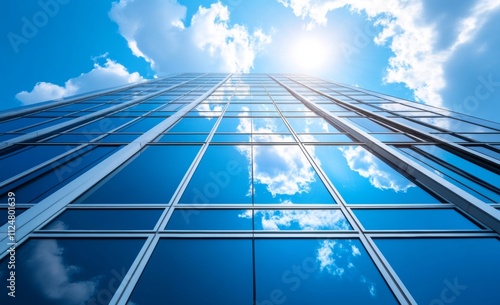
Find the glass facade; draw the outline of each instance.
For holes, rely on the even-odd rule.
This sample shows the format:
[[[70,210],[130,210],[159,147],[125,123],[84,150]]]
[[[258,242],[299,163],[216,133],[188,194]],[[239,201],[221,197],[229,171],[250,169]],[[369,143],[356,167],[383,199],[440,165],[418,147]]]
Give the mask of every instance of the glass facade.
[[[500,123],[481,120],[470,116],[308,76],[272,74],[202,74],[188,73],[154,80],[91,95],[22,108],[0,114],[0,278],[7,282],[0,294],[0,304],[129,304],[260,304],[498,304],[500,273]]]

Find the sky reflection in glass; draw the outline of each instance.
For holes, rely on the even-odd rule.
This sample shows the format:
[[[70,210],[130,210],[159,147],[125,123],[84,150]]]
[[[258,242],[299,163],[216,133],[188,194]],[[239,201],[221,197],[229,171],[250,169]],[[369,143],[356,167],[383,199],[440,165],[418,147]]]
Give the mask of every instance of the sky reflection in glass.
[[[187,145],[185,146],[152,146],[148,147],[129,163],[117,170],[77,200],[77,202],[90,203],[168,203],[170,199],[194,158],[200,147],[193,145]],[[156,162],[149,162],[154,159]]]
[[[359,240],[351,239],[279,239],[267,240],[268,239],[255,240],[255,257],[257,304],[285,304],[289,305],[318,304],[397,304],[387,285],[372,262]]]
[[[256,210],[253,212],[254,216],[254,226],[255,230],[275,231],[286,230],[303,230],[307,231],[324,230],[352,230],[352,228],[343,214],[340,210],[294,210],[285,209],[281,210]],[[248,219],[252,217],[252,210],[248,210],[243,214],[238,216],[245,217]]]
[[[385,203],[439,203],[439,201],[417,186],[381,160],[360,146],[307,146],[308,151],[313,155],[337,190],[347,203],[359,204],[372,203],[384,204]]]
[[[49,239],[33,238],[24,243],[16,252],[16,298],[9,297],[6,292],[0,294],[0,304],[25,305],[30,304],[47,305],[108,304],[138,253],[144,242],[142,239],[90,239],[86,238],[56,239]],[[7,278],[7,263],[5,259],[0,263],[0,274],[3,280]]]
[[[249,172],[251,169],[251,162],[246,153],[250,148],[250,146],[221,146],[214,145],[209,146],[183,194],[179,203],[252,203],[251,176]]]
[[[166,227],[167,230],[252,230],[252,225],[251,218],[242,217],[241,215],[245,214],[245,210],[219,209],[215,210],[205,209],[176,209],[172,215]]]
[[[254,199],[254,203],[335,203],[333,199],[309,162],[298,146],[292,145],[254,145],[252,155],[254,160],[253,167],[253,175],[255,192]]]
[[[500,278],[500,241],[495,238],[419,238],[405,239],[399,238],[397,239],[374,239],[376,244],[412,295],[418,304],[447,304],[466,305],[475,304],[496,305],[500,299],[500,292],[498,285]]]
[[[153,253],[129,300],[128,304],[147,305],[161,304],[206,305],[232,305],[236,304],[247,305],[253,304],[252,260],[252,240],[234,239],[165,239],[160,240]]]

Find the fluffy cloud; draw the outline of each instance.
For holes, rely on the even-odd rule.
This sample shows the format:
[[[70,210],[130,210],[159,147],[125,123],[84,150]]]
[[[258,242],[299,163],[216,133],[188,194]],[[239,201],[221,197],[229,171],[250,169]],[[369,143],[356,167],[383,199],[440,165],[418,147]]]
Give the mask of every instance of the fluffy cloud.
[[[102,89],[114,87],[140,81],[143,78],[136,72],[130,74],[124,66],[110,59],[107,58],[103,66],[95,62],[93,70],[87,73],[82,73],[79,77],[72,78],[65,82],[64,86],[60,86],[52,83],[44,82],[40,82],[35,85],[31,92],[23,91],[16,94],[16,98],[24,104],[31,104],[48,100],[51,100]]]
[[[327,13],[342,7],[348,7],[351,11],[364,13],[377,25],[381,27],[381,31],[374,38],[375,43],[389,47],[394,54],[389,60],[385,81],[389,83],[403,83],[413,91],[416,99],[435,106],[443,106],[442,92],[448,85],[445,68],[447,64],[457,51],[467,44],[471,43],[496,10],[500,7],[500,0],[477,1],[471,7],[470,2],[465,3],[468,8],[464,14],[457,14],[454,18],[450,17],[449,8],[439,10],[441,15],[429,18],[429,6],[434,5],[431,1],[374,0],[277,0],[285,6],[291,8],[296,15],[307,21],[307,29],[327,24]]]
[[[62,255],[63,250],[54,239],[48,239],[46,240],[38,240],[33,242],[34,246],[29,260],[27,260],[26,267],[30,270],[31,280],[36,286],[47,298],[55,303],[76,304],[82,304],[87,302],[95,293],[97,285],[97,279],[85,281],[72,281],[73,275],[78,274],[80,270],[77,266],[68,266],[64,264]]]
[[[148,61],[157,72],[178,71],[198,71],[248,72],[253,66],[254,58],[265,46],[271,42],[271,38],[260,29],[251,32],[244,26],[236,24],[230,24],[230,16],[228,8],[219,2],[212,4],[208,9],[200,6],[197,12],[192,18],[189,25],[185,25],[186,7],[174,0],[164,1],[157,0],[145,1],[132,1],[122,0],[114,4],[109,14],[111,18],[118,24],[120,33],[127,41],[130,48],[135,55]],[[189,58],[189,60],[182,60],[182,58]]]
[[[415,186],[414,184],[402,176],[392,174],[389,170],[390,168],[385,164],[376,159],[376,157],[360,146],[354,147],[340,147],[339,149],[347,161],[349,168],[363,177],[368,179],[370,183],[375,187],[382,190],[388,190],[390,189],[396,192],[405,192],[410,188]]]

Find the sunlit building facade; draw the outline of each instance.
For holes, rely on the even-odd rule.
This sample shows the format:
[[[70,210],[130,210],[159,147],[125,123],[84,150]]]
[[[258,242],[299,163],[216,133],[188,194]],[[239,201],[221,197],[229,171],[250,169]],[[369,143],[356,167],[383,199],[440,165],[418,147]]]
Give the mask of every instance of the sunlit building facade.
[[[180,74],[102,92],[30,106],[0,113],[0,209],[1,238],[0,275],[3,281],[0,304],[122,304],[135,305],[158,304],[252,304],[259,305],[300,304],[500,304],[500,124],[478,118],[308,76],[272,74]]]

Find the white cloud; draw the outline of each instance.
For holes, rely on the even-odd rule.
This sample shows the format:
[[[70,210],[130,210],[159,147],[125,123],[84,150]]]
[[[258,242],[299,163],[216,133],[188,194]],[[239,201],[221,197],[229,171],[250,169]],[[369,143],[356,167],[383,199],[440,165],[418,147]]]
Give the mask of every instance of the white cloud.
[[[311,29],[316,26],[327,24],[327,13],[342,7],[348,8],[353,12],[364,12],[374,23],[382,28],[381,32],[374,38],[375,43],[388,46],[394,55],[389,59],[385,81],[389,83],[403,83],[413,91],[416,99],[435,106],[443,106],[442,91],[448,86],[444,70],[447,63],[461,47],[471,42],[491,16],[493,12],[500,8],[500,0],[476,1],[465,17],[458,17],[455,32],[441,33],[440,17],[426,21],[426,4],[422,1],[384,0],[276,0],[285,6],[292,8],[295,15],[307,20],[307,28]],[[447,48],[439,47],[439,39],[448,39],[452,37],[451,42]]]
[[[56,240],[50,239],[34,241],[30,258],[26,262],[27,267],[30,271],[31,278],[30,279],[43,294],[50,300],[55,303],[76,304],[84,304],[95,294],[95,290],[97,286],[97,280],[81,281],[71,281],[71,275],[79,272],[78,266],[65,266],[62,255],[63,249],[59,247]]]
[[[363,177],[368,179],[370,183],[375,187],[382,190],[388,190],[390,189],[396,192],[405,192],[410,188],[416,186],[401,175],[397,174],[391,173],[389,168],[385,169],[386,165],[382,162],[376,159],[376,157],[360,146],[354,147],[350,146],[348,147],[340,147],[338,148],[346,159],[350,169],[356,172]]]
[[[159,72],[186,71],[198,71],[249,72],[258,53],[262,51],[265,46],[271,42],[271,37],[258,28],[251,33],[245,26],[230,23],[230,14],[228,8],[219,2],[211,4],[208,8],[200,6],[189,25],[185,25],[186,7],[174,0],[164,1],[159,0],[141,1],[134,1],[122,0],[114,4],[109,14],[112,20],[118,24],[121,35],[127,40],[128,44],[134,55],[141,57],[151,63],[152,68]]]
[[[261,223],[264,230],[278,230],[290,228],[292,225],[297,224],[300,230],[348,230],[350,226],[340,210],[255,210],[255,217],[261,216]],[[241,218],[252,218],[252,210],[248,210],[238,215]]]
[[[31,92],[23,91],[16,94],[16,98],[24,104],[31,104],[53,99],[57,99],[87,92],[123,85],[140,81],[142,78],[137,72],[129,73],[124,66],[110,59],[107,58],[103,66],[95,62],[93,69],[87,73],[83,73],[77,77],[72,78],[65,82],[64,86],[60,86],[56,84],[45,82],[40,82],[35,85]]]

